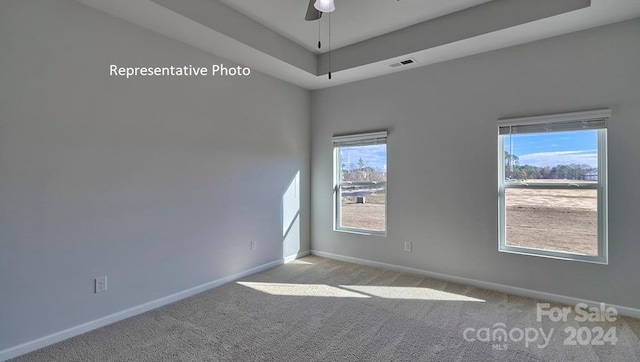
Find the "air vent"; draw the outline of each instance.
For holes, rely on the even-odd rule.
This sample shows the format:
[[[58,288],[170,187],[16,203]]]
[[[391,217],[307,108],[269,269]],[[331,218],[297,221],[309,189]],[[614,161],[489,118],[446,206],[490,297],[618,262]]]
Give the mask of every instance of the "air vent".
[[[410,58],[394,63],[390,64],[389,66],[393,68],[403,66],[411,65],[416,63],[416,60],[412,58]]]

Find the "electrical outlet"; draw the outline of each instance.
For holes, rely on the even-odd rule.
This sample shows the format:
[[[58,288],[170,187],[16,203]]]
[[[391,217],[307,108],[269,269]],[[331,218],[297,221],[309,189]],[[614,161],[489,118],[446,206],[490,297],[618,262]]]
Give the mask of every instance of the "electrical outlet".
[[[95,279],[95,293],[105,292],[107,289],[107,276],[103,276]]]
[[[407,253],[408,252],[412,251],[412,243],[408,241],[405,241],[404,244],[404,249]]]
[[[256,240],[252,240],[250,244],[250,248],[252,251],[256,249],[257,245],[257,241]]]

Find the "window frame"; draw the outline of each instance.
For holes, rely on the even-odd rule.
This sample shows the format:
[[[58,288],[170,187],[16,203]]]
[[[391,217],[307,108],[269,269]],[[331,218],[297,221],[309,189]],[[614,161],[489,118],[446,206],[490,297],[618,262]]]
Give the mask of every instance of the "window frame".
[[[605,121],[604,127],[597,128],[598,136],[598,184],[582,184],[573,182],[559,183],[539,183],[507,182],[505,178],[505,154],[504,139],[510,136],[498,133],[498,250],[501,252],[565,260],[585,262],[608,265],[608,200],[607,143],[607,123],[612,113],[609,109],[542,116],[498,120],[498,127],[518,125],[555,124],[566,122],[600,119]],[[508,188],[521,189],[557,189],[561,190],[574,189],[597,189],[598,255],[593,256],[567,252],[538,249],[507,245],[506,234],[507,223],[506,216],[506,192]],[[562,129],[548,133],[562,132]]]
[[[335,136],[332,138],[333,148],[333,211],[333,231],[353,233],[364,235],[370,235],[386,237],[388,228],[388,181],[381,182],[371,181],[361,181],[357,182],[349,181],[345,182],[341,181],[341,171],[340,166],[342,163],[341,155],[339,151],[341,147],[349,147],[366,146],[384,144],[386,149],[387,143],[387,131],[355,134],[340,136]],[[383,186],[385,190],[385,223],[383,231],[341,226],[341,190],[343,186],[353,186],[355,185],[372,185]],[[388,152],[385,156],[385,166],[388,162]]]

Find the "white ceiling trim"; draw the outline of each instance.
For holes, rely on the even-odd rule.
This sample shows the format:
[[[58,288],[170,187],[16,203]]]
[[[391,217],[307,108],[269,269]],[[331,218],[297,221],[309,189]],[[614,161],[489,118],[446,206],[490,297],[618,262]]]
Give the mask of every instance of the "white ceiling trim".
[[[330,16],[333,36],[331,40],[332,49],[337,49],[449,14],[485,3],[492,0],[335,0],[336,10],[329,15],[325,14],[320,20],[320,24],[315,21],[307,22],[303,18],[310,0],[218,0],[256,21],[290,39],[314,54],[327,52],[328,46],[317,49],[318,33],[318,25],[322,28],[321,38],[324,46],[328,44],[328,25]]]
[[[262,52],[250,46],[177,13],[149,0],[75,0],[122,19],[158,33],[229,60],[240,65],[247,66],[253,69],[307,89],[317,87],[317,75],[294,66],[279,58]]]
[[[239,30],[241,34],[243,29],[236,29],[236,38],[229,36],[231,24],[244,24],[253,30],[266,28],[236,11],[227,12],[226,16],[239,18],[207,23],[202,18],[197,21],[150,0],[76,0],[80,2],[151,30],[248,67],[307,89],[320,89],[467,56],[621,21],[640,17],[640,0],[592,0],[590,7],[536,20],[519,25],[409,53],[390,57],[380,57],[372,52],[369,59],[374,61],[361,60],[333,73],[333,80],[328,80],[326,76],[319,76],[311,69],[317,69],[318,57],[309,51],[308,56],[299,52],[300,46],[275,33],[268,34],[268,38],[243,35],[243,41],[236,39]],[[390,68],[388,64],[411,56],[417,60],[416,64],[404,67]],[[168,2],[164,0],[154,0],[168,4],[203,4],[204,0],[183,0],[179,2]],[[277,54],[269,50],[272,46],[278,49]],[[216,1],[217,6],[227,6]],[[491,2],[478,7],[488,6]]]

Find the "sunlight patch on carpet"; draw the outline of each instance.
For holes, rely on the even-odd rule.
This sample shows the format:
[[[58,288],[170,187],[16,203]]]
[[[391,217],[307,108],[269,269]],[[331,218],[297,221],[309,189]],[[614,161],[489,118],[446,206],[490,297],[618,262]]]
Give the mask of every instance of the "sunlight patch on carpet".
[[[313,265],[313,263],[306,261],[298,259],[297,259],[287,263],[285,264],[290,265]]]
[[[485,302],[485,300],[471,297],[464,295],[446,292],[429,288],[413,287],[379,286],[347,285],[340,285],[340,287],[346,289],[380,298],[393,299],[431,300],[436,301],[460,301]]]
[[[322,284],[300,284],[278,283],[250,282],[238,282],[236,283],[252,289],[272,295],[285,296],[318,297],[329,297],[352,298],[371,298],[371,296],[361,294],[356,292]]]

